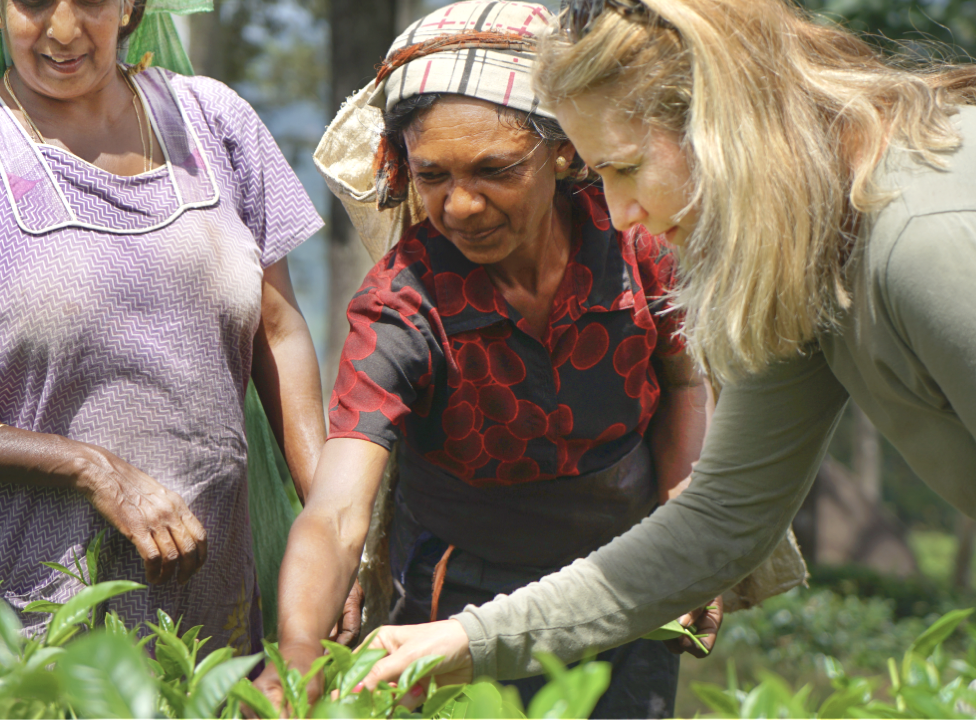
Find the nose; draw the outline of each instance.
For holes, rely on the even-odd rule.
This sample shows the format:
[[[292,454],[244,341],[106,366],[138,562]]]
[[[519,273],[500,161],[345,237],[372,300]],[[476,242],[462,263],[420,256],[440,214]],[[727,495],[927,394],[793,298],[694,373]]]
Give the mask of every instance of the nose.
[[[445,213],[459,220],[466,219],[485,210],[486,202],[485,197],[464,183],[455,183],[448,191],[444,207]]]
[[[47,36],[62,45],[66,46],[81,35],[80,24],[75,14],[74,5],[70,0],[59,0],[50,19]]]
[[[649,216],[635,197],[615,189],[609,182],[605,187],[605,196],[611,216],[612,223],[616,230],[624,232],[641,223]]]

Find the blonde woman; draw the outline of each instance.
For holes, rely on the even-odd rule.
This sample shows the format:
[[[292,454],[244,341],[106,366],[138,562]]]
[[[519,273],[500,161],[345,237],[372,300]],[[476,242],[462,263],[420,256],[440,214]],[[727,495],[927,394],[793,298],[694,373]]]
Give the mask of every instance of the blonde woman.
[[[926,482],[955,507],[973,517],[975,498],[975,127],[973,67],[904,69],[844,30],[815,24],[782,0],[607,0],[603,6],[573,1],[540,51],[535,82],[584,160],[602,176],[613,223],[621,231],[637,225],[668,236],[679,249],[681,269],[675,303],[685,312],[684,333],[694,353],[725,385],[690,486],[680,497],[602,549],[543,581],[424,629],[386,629],[376,641],[394,653],[378,665],[370,682],[392,676],[419,654],[444,654],[442,682],[489,674],[501,679],[539,670],[532,652],[547,649],[567,661],[632,639],[717,595],[759,564],[783,534],[810,487],[842,409],[852,397]]]

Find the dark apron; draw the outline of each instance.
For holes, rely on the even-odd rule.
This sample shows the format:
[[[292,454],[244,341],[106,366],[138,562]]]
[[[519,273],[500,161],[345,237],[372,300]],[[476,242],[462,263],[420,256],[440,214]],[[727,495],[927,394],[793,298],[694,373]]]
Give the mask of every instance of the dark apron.
[[[479,605],[502,593],[508,594],[587,555],[629,529],[653,511],[659,501],[651,456],[646,444],[640,441],[626,456],[608,468],[585,475],[499,487],[475,488],[404,447],[398,455],[399,483],[395,492],[395,507],[390,540],[391,568],[397,593],[389,622],[397,625],[430,621],[433,570],[451,544],[455,547],[448,562],[438,604],[438,620],[460,612],[468,603]],[[672,717],[679,661],[659,642],[639,640],[598,656],[613,663],[611,686],[594,711],[594,717]],[[525,704],[547,680],[539,677],[515,681]]]

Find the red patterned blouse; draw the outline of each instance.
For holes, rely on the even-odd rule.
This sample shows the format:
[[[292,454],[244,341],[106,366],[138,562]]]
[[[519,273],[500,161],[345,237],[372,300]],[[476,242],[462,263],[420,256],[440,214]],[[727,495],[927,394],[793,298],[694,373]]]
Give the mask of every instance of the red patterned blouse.
[[[574,195],[573,248],[544,336],[535,338],[519,314],[495,288],[483,267],[471,262],[428,222],[413,227],[368,275],[347,309],[350,326],[330,404],[330,437],[361,438],[389,448],[399,436],[424,457],[474,486],[506,485],[588,473],[616,463],[640,441],[656,409],[660,395],[653,359],[681,351],[676,313],[669,313],[663,296],[673,280],[674,256],[660,238],[640,229],[619,234],[611,227],[602,191],[590,187]]]

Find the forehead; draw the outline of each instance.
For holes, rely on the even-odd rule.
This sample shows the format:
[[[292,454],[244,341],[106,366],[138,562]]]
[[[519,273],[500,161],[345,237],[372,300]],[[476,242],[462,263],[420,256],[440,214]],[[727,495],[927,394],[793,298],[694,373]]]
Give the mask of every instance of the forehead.
[[[586,162],[591,165],[610,160],[614,160],[640,152],[647,139],[648,129],[639,119],[628,117],[620,111],[618,103],[600,91],[593,91],[577,95],[556,105],[555,112],[558,120],[577,150]]]
[[[411,161],[425,160],[435,162],[449,159],[475,162],[488,155],[520,156],[532,148],[540,140],[532,131],[517,126],[509,119],[500,115],[499,108],[495,104],[472,98],[449,96],[440,100],[414,122],[403,135]]]

